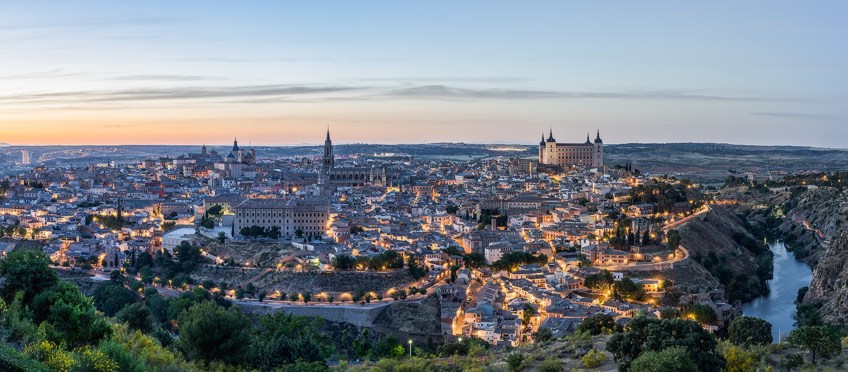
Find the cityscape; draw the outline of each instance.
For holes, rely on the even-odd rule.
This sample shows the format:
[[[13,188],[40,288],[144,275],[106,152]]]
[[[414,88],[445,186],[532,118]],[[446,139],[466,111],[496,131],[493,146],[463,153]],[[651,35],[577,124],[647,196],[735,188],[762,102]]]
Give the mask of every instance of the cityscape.
[[[9,5],[16,22],[0,22],[0,36],[10,39],[0,100],[0,371],[832,371],[848,369],[848,213],[848,144],[844,144],[844,75],[827,77],[832,66],[845,67],[845,54],[828,49],[830,38],[848,36],[845,24],[833,18],[841,3],[802,9],[783,3],[766,12],[770,21],[798,23],[789,44],[822,43],[806,47],[812,57],[780,61],[761,71],[751,66],[745,45],[772,31],[772,22],[729,19],[728,29],[740,39],[706,38],[705,51],[721,50],[730,68],[688,65],[701,51],[685,46],[676,59],[659,51],[676,43],[660,26],[638,31],[644,52],[620,45],[578,47],[598,60],[578,63],[581,55],[547,50],[551,41],[586,22],[577,17],[605,10],[576,4],[441,3],[456,13],[450,16],[426,7],[367,1],[359,7],[333,2],[321,23],[322,5],[261,3],[250,9],[215,1],[175,5],[152,1],[151,7],[59,3]],[[648,88],[639,72],[615,55],[642,57],[653,51],[667,59],[667,75],[652,82],[682,86]],[[731,10],[709,5],[696,17],[693,7],[656,10],[649,18],[661,24],[682,13],[694,23],[680,31],[691,37],[711,27],[701,17]],[[610,92],[606,74],[572,80],[569,74],[608,66],[633,74],[616,86],[640,86]],[[754,43],[763,56],[795,56],[792,50]],[[553,12],[575,21],[575,25],[538,25]],[[805,67],[806,83],[784,78],[784,70]],[[818,48],[827,49],[833,64],[816,70]],[[409,24],[374,17],[371,10],[399,16]],[[430,30],[419,21],[442,20],[444,29]],[[513,17],[520,31],[491,21]],[[473,26],[504,39],[494,45]],[[729,79],[711,86],[706,71]],[[527,54],[493,55],[503,46]],[[612,14],[601,23],[633,20]],[[566,62],[563,73],[545,58]],[[737,5],[743,14],[760,13],[746,5]],[[480,55],[464,50],[477,41]]]

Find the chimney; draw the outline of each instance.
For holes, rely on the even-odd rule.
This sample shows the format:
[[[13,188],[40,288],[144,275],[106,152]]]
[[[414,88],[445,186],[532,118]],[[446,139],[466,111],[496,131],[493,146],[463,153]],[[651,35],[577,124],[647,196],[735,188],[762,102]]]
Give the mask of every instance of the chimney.
[[[491,221],[491,230],[493,231],[497,231],[497,218],[496,216],[492,216]]]

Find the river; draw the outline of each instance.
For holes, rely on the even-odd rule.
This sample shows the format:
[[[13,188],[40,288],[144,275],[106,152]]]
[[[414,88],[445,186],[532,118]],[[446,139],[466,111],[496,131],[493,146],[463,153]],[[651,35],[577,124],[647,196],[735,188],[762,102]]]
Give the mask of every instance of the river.
[[[787,251],[782,241],[768,245],[774,254],[774,260],[773,279],[768,281],[770,288],[770,294],[755,299],[742,305],[743,315],[765,319],[772,324],[773,339],[777,342],[779,333],[783,338],[793,329],[795,306],[794,302],[799,288],[810,285],[812,278],[812,270],[808,265],[796,259],[794,253]]]

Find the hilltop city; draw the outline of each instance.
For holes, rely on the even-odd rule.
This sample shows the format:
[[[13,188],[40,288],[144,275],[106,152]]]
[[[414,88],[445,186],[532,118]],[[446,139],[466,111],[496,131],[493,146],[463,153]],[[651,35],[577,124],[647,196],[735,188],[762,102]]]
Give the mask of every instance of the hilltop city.
[[[309,357],[314,366],[404,355],[448,354],[483,349],[495,356],[561,339],[574,348],[588,338],[643,326],[646,320],[686,319],[706,334],[727,335],[736,319],[747,323],[742,304],[768,292],[767,281],[773,277],[773,254],[759,240],[768,237],[750,221],[774,228],[784,215],[775,202],[766,210],[756,192],[794,193],[800,179],[758,179],[754,173],[731,175],[722,183],[705,185],[683,177],[643,173],[629,161],[608,165],[600,132],[577,143],[558,143],[551,129],[538,143],[538,157],[519,149],[510,154],[468,158],[458,155],[415,156],[401,153],[358,153],[337,155],[329,129],[317,155],[267,157],[259,148],[241,146],[237,139],[223,152],[199,145],[196,152],[105,162],[56,162],[22,149],[13,174],[0,181],[0,253],[8,265],[21,260],[20,253],[41,255],[60,278],[93,297],[97,310],[146,332],[189,356],[193,347],[185,337],[191,304],[211,300],[253,317],[274,313],[327,321],[319,333],[333,335],[326,342],[333,351]],[[610,357],[592,348],[589,354],[575,350],[571,367],[604,365]],[[612,337],[606,347],[621,367],[633,362]],[[216,352],[198,359],[243,364]],[[284,362],[255,362],[262,369]],[[771,324],[763,337],[771,341]],[[219,343],[236,337],[225,333]]]
[[[86,272],[105,278],[112,271],[130,272],[149,288],[186,292],[200,286],[251,306],[303,306],[338,303],[386,304],[438,294],[440,330],[419,336],[440,338],[477,337],[496,347],[514,347],[530,342],[540,327],[557,334],[573,332],[582,319],[597,314],[608,314],[621,326],[638,314],[659,317],[659,304],[680,305],[705,304],[716,316],[716,327],[728,324],[738,311],[719,294],[698,298],[666,299],[673,282],[664,272],[691,259],[674,227],[708,210],[711,201],[691,190],[694,185],[681,180],[647,178],[627,168],[609,168],[604,165],[602,137],[575,144],[557,143],[552,132],[539,145],[539,159],[519,158],[464,162],[413,159],[409,157],[335,156],[329,130],[320,157],[265,162],[256,150],[244,148],[235,140],[230,151],[222,154],[203,146],[195,153],[116,164],[49,168],[40,166],[4,181],[0,220],[6,236],[36,240],[56,268],[73,273]],[[140,257],[179,256],[186,245],[200,250],[199,266],[185,273],[167,271],[157,275],[148,267],[135,272]],[[344,282],[331,280],[318,287],[289,282],[289,272],[348,273]],[[15,241],[2,245],[5,253],[16,247]],[[29,153],[22,152],[21,164],[30,164]]]

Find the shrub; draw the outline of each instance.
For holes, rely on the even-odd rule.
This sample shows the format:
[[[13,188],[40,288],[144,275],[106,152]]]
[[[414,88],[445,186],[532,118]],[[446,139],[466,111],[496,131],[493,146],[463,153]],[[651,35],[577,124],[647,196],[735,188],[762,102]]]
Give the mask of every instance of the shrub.
[[[516,352],[509,355],[506,360],[508,366],[511,371],[515,372],[520,371],[523,362],[525,358],[523,354],[518,352]]]
[[[646,351],[633,361],[630,367],[630,371],[647,372],[667,372],[671,371],[680,372],[694,372],[698,371],[698,367],[692,359],[686,349],[679,347],[674,347],[656,351]]]
[[[541,372],[562,372],[562,361],[557,358],[547,358],[543,362],[539,364],[537,370]]]
[[[800,367],[804,364],[803,356],[799,354],[786,354],[784,365],[788,370],[792,370],[796,369]]]
[[[0,345],[0,370],[4,371],[15,372],[42,371],[47,371],[46,367],[40,363],[31,359],[25,355],[20,353],[5,345]]]
[[[592,349],[585,355],[581,359],[584,366],[588,368],[596,368],[600,366],[605,363],[608,358],[607,355],[602,352],[595,350],[597,349]]]

